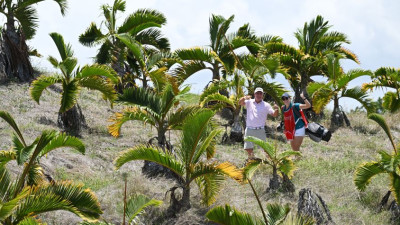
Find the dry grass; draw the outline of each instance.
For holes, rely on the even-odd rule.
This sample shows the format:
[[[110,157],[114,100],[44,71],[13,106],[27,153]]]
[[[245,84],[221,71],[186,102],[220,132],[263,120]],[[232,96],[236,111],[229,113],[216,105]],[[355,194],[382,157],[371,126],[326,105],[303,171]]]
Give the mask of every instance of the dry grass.
[[[155,130],[138,122],[127,123],[122,129],[122,137],[115,139],[107,133],[108,118],[121,107],[110,108],[98,93],[82,91],[79,102],[90,128],[82,133],[82,139],[86,146],[86,154],[82,156],[67,150],[58,150],[51,153],[41,161],[46,170],[57,179],[70,179],[83,183],[96,193],[104,211],[103,218],[118,225],[121,221],[123,184],[121,173],[128,172],[129,193],[138,192],[166,201],[160,209],[150,209],[142,218],[142,224],[205,224],[204,215],[208,208],[200,205],[198,190],[194,187],[192,193],[193,208],[176,219],[162,221],[157,219],[168,206],[168,198],[164,199],[166,191],[175,184],[171,181],[163,178],[149,179],[142,176],[141,171],[142,162],[132,162],[123,166],[119,171],[115,171],[112,162],[120,152],[130,147],[144,143],[156,134]],[[322,196],[328,205],[336,224],[389,224],[389,212],[376,213],[376,206],[387,190],[388,177],[382,176],[375,178],[364,193],[358,193],[352,181],[355,168],[362,162],[376,159],[378,150],[391,150],[389,141],[375,122],[368,120],[364,113],[349,115],[353,128],[341,128],[334,133],[330,142],[315,143],[306,138],[302,147],[303,157],[297,163],[298,168],[293,179],[297,192],[303,188],[310,188]],[[46,129],[58,129],[55,125],[59,103],[59,95],[53,91],[43,93],[40,106],[30,99],[27,85],[12,84],[7,86],[0,86],[0,95],[2,99],[0,110],[6,110],[12,114],[21,128],[27,140],[31,141]],[[257,204],[248,185],[240,185],[231,180],[227,180],[214,206],[229,204],[241,210],[260,216]],[[272,196],[265,194],[269,179],[270,170],[264,167],[255,174],[253,182],[264,203],[269,202],[289,203],[296,212],[297,193],[294,196],[279,194]],[[216,158],[221,161],[229,161],[241,167],[246,157],[241,144],[235,145],[218,145]],[[73,224],[78,222],[79,218],[69,213],[51,212],[41,217],[50,224]],[[4,122],[0,122],[0,149],[10,148],[12,131]],[[385,116],[394,133],[394,136],[398,142],[400,127],[399,114]],[[280,149],[290,148],[288,143],[268,139],[272,142],[276,142]],[[171,132],[171,142],[177,144],[177,132]],[[264,157],[260,150],[256,150],[257,157]],[[321,122],[329,128],[329,120]],[[275,127],[277,121],[270,124]]]

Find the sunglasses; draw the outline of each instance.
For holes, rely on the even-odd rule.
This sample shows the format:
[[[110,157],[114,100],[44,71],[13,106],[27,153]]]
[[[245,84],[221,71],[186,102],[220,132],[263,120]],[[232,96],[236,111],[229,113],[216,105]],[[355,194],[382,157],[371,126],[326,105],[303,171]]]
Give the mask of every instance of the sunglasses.
[[[287,97],[282,97],[282,101],[283,99],[284,101],[290,99]]]

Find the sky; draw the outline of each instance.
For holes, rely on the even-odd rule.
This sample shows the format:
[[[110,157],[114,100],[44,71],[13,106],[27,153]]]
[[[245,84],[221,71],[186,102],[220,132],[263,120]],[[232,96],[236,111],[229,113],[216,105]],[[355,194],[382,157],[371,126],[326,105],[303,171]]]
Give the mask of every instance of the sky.
[[[266,0],[254,0],[250,1],[242,0],[204,0],[200,1],[180,0],[163,1],[159,0],[127,0],[127,9],[125,13],[118,16],[117,20],[122,23],[127,15],[140,8],[156,9],[165,15],[168,23],[162,27],[162,32],[170,41],[171,49],[186,48],[209,45],[209,19],[212,14],[222,15],[227,18],[235,14],[235,18],[228,32],[233,32],[245,23],[249,23],[257,35],[277,35],[283,38],[284,42],[297,48],[298,44],[294,36],[295,31],[318,15],[322,15],[332,26],[331,30],[341,32],[346,34],[352,43],[344,46],[354,52],[358,57],[361,63],[359,65],[351,61],[342,61],[342,65],[345,71],[358,68],[375,71],[380,66],[400,68],[400,16],[398,12],[400,8],[400,1],[396,0]],[[28,44],[36,48],[44,57],[32,61],[36,67],[49,71],[54,71],[45,58],[50,55],[59,57],[56,48],[48,34],[52,32],[57,32],[63,35],[65,41],[71,43],[80,65],[92,63],[98,48],[89,48],[82,45],[78,42],[78,38],[93,21],[99,25],[103,19],[100,6],[104,4],[112,4],[114,0],[68,0],[69,8],[65,16],[61,15],[57,4],[53,1],[40,2],[37,6],[39,14],[39,26],[36,36]],[[186,83],[191,84],[193,93],[200,93],[204,87],[212,78],[211,72],[205,71],[193,75]],[[356,101],[346,100],[341,103],[346,111],[359,105]],[[369,81],[366,76],[351,82],[350,87],[356,86]],[[289,89],[289,84],[279,75],[274,81],[283,83]],[[384,91],[376,91],[370,96],[375,99],[383,95]]]

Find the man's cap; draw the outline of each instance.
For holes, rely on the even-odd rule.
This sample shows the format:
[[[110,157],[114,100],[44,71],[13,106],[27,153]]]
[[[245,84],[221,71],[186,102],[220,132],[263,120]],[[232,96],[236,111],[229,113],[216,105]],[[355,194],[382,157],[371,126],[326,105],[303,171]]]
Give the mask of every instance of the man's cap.
[[[263,89],[261,87],[257,87],[254,92],[254,93],[259,92],[263,92]]]
[[[282,98],[285,97],[290,98],[290,95],[287,93],[283,93],[285,94],[282,94],[281,98],[282,96]]]

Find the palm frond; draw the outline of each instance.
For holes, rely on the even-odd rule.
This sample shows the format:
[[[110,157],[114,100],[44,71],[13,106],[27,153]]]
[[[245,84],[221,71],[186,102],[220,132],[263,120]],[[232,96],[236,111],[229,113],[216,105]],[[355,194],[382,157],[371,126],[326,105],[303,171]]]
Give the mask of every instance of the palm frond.
[[[0,198],[4,200],[8,198],[5,197],[11,192],[10,190],[12,187],[13,183],[11,179],[10,175],[6,167],[2,162],[0,165]]]
[[[49,152],[59,148],[67,148],[65,147],[71,148],[77,151],[82,154],[85,154],[85,148],[84,144],[79,138],[72,136],[70,136],[65,133],[53,132],[52,135],[51,139],[41,150],[39,155],[40,157],[45,155],[49,153]]]
[[[33,185],[37,185],[41,183],[44,179],[43,168],[36,162],[32,164],[29,169],[28,172],[26,179],[27,185],[31,186]]]
[[[220,206],[212,208],[212,209],[207,212],[206,216],[209,220],[219,224],[228,225],[265,225],[265,223],[261,220],[253,215],[239,211],[232,207],[228,205],[223,206],[225,207]]]
[[[125,33],[129,33],[133,35],[134,36],[140,32],[148,28],[153,27],[160,27],[166,23],[166,19],[164,15],[160,12],[156,10],[146,9],[139,9],[132,14],[128,16],[124,22],[118,29],[118,33],[120,34]]]
[[[84,87],[91,90],[96,90],[102,93],[103,95],[103,99],[104,99],[108,100],[112,105],[113,101],[117,98],[117,95],[113,84],[110,82],[101,77],[95,76],[91,76],[93,77],[86,77],[79,79],[79,85],[80,87]]]
[[[294,173],[295,169],[296,171],[296,167],[293,162],[293,161],[287,158],[283,158],[278,166],[278,170],[282,172],[287,175],[290,180],[293,177]]]
[[[110,62],[111,60],[111,55],[110,53],[112,49],[112,45],[109,40],[106,40],[101,46],[95,58],[96,58],[96,63],[102,64],[106,64]]]
[[[190,60],[201,61],[205,62],[212,63],[214,58],[212,53],[212,50],[206,48],[196,47],[195,48],[183,49],[179,49],[175,50],[175,54],[177,54],[180,59],[185,60]]]
[[[344,90],[342,93],[341,97],[347,97],[352,98],[362,104],[363,106],[367,111],[367,113],[370,113],[375,111],[375,108],[373,104],[371,99],[369,98],[368,97],[367,93],[360,88],[362,87],[355,87],[353,88]]]
[[[393,172],[389,174],[391,182],[391,186],[390,189],[393,193],[396,201],[398,205],[400,202],[400,176],[396,173]]]
[[[83,78],[95,76],[103,77],[107,78],[112,81],[113,85],[114,84],[118,83],[118,76],[116,72],[111,68],[109,66],[97,64],[93,64],[95,65],[91,65],[85,66],[77,73],[76,78],[82,79]]]
[[[384,130],[388,137],[391,142],[394,149],[396,152],[396,145],[394,144],[394,140],[391,133],[390,129],[385,120],[381,115],[374,113],[372,113],[368,115],[368,118],[375,121],[380,127]]]
[[[213,116],[214,112],[207,110],[203,110],[198,112],[197,112],[190,117],[186,119],[184,126],[183,124],[182,133],[183,133],[181,141],[181,148],[178,153],[181,157],[182,161],[189,163],[193,162],[194,157],[199,144],[204,138],[206,138],[209,122]]]
[[[163,109],[162,108],[161,96],[160,96],[152,91],[152,90],[140,87],[137,88],[131,88],[125,89],[123,90],[123,94],[118,96],[118,99],[115,101],[128,105],[139,106],[147,108],[146,112],[150,110],[160,115]]]
[[[15,17],[21,25],[24,34],[26,39],[29,40],[33,38],[35,34],[38,27],[38,16],[37,11],[33,6],[29,5],[25,6],[27,7],[20,7],[16,8],[13,12]]]
[[[33,100],[37,102],[39,105],[39,101],[42,94],[45,89],[52,85],[56,83],[60,83],[61,81],[61,79],[57,77],[51,76],[41,75],[41,76],[34,80],[31,85],[30,90],[30,94]]]
[[[108,128],[109,132],[112,136],[117,137],[120,135],[120,131],[123,124],[128,121],[132,121],[136,120],[144,122],[145,124],[147,123],[153,126],[157,125],[156,124],[155,118],[154,118],[148,113],[144,110],[143,110],[138,107],[131,107],[133,108],[128,108],[124,109],[122,113],[115,113],[114,116],[109,119],[109,123],[110,122],[114,123],[108,126]]]
[[[270,158],[274,158],[276,157],[276,153],[273,146],[267,142],[255,137],[249,136],[245,138],[245,141],[248,141],[253,143],[261,147],[264,151]]]
[[[16,225],[47,225],[42,223],[41,224],[40,220],[36,219],[33,217],[26,217]]]
[[[128,34],[118,34],[120,35],[116,35],[118,39],[122,41],[128,48],[133,55],[136,60],[138,61],[141,66],[142,69],[145,69],[146,67],[145,62],[145,58],[144,54],[143,49],[140,43],[133,39],[133,37]],[[147,74],[149,72],[145,70],[142,72],[145,74]]]
[[[29,193],[30,188],[28,187],[26,188],[25,188],[14,198],[7,202],[3,203],[2,204],[0,207],[0,220],[3,221],[8,217],[14,213],[18,208],[20,203],[22,202],[24,198],[26,198]]]
[[[276,203],[274,204],[267,204],[266,210],[267,214],[266,216],[268,221],[268,225],[276,225],[280,224],[285,220],[287,216],[290,211],[290,207],[287,205],[283,206]]]
[[[63,62],[66,58],[74,56],[73,55],[73,52],[70,45],[69,44],[67,45],[65,44],[63,36],[61,34],[55,32],[51,33],[50,34],[50,35],[57,48]]]
[[[248,179],[251,179],[255,172],[259,167],[262,163],[262,160],[250,160],[250,161],[246,163],[245,167],[243,169],[243,182],[247,182]]]
[[[400,108],[400,99],[398,93],[393,92],[389,91],[388,92],[387,91],[383,97],[383,102],[382,106],[386,109],[393,113],[397,112]]]
[[[0,118],[1,118],[7,122],[13,129],[17,134],[20,140],[21,142],[22,140],[23,145],[26,146],[26,144],[22,134],[19,129],[18,126],[13,118],[8,112],[4,111],[0,111]]]
[[[363,191],[365,190],[367,186],[370,182],[372,177],[378,174],[382,173],[386,172],[385,171],[379,163],[375,162],[367,162],[369,163],[364,163],[358,166],[355,172],[354,178],[354,182],[358,190]]]
[[[142,146],[137,146],[137,147],[129,149],[123,152],[115,159],[114,164],[117,169],[118,169],[126,163],[135,160],[144,160],[151,161],[168,168],[179,176],[183,178],[184,172],[184,167],[179,162],[174,159],[174,156],[167,153],[163,153],[162,150],[158,150],[150,147]]]
[[[203,100],[200,104],[201,107],[204,107],[204,105],[210,102],[214,101],[221,103],[226,107],[229,107],[233,109],[237,109],[236,108],[238,104],[234,102],[230,99],[225,96],[218,93],[214,93],[216,94],[209,95],[203,99]]]
[[[196,178],[196,182],[199,188],[199,190],[202,196],[202,203],[208,206],[215,202],[217,196],[221,188],[222,184],[224,180],[224,176],[222,174],[215,172],[208,172]],[[195,173],[199,173],[198,169],[197,167]]]
[[[93,22],[92,22],[84,33],[79,36],[79,42],[83,45],[89,47],[91,47],[97,44],[99,39],[103,38],[104,35],[102,34],[101,30],[97,28],[96,24]]]
[[[62,83],[62,87],[63,91],[61,95],[61,105],[59,111],[60,112],[62,113],[65,112],[73,107],[76,103],[78,95],[80,90],[78,85],[77,84],[78,80],[74,80],[68,83],[67,84],[64,80]]]
[[[192,75],[202,70],[207,68],[207,67],[204,62],[200,61],[190,61],[180,64],[175,68],[174,68],[172,72],[173,76],[177,77],[178,80],[181,85],[184,81],[185,81]]]
[[[205,151],[207,154],[207,159],[211,159],[214,156],[215,152],[215,137],[223,132],[223,130],[221,129],[213,129],[201,143],[199,143],[199,147],[196,150],[195,155],[193,158],[192,162],[198,162]]]
[[[194,106],[182,107],[178,108],[176,111],[169,114],[167,119],[168,123],[169,129],[182,129],[182,125],[184,122],[185,118],[187,118],[189,117],[198,111],[203,110],[197,105],[192,105]]]
[[[129,199],[126,206],[126,214],[129,219],[128,218],[128,223],[131,223],[135,218],[137,216],[146,208],[150,206],[160,206],[163,202],[158,200],[152,199],[142,194],[136,194],[134,195],[129,197]]]
[[[54,182],[47,185],[41,185],[31,189],[30,193],[23,203],[21,204],[16,213],[16,219],[19,220],[23,219],[26,215],[37,215],[41,213],[57,210],[65,210],[73,213],[86,220],[92,221],[98,219],[102,211],[99,203],[93,192],[88,189],[85,189],[82,184],[76,185],[68,181],[62,182]]]
[[[159,29],[151,28],[151,26],[147,29],[142,31],[135,36],[135,39],[140,43],[147,46],[152,46],[160,50],[170,50],[170,44],[168,39],[164,37]]]

